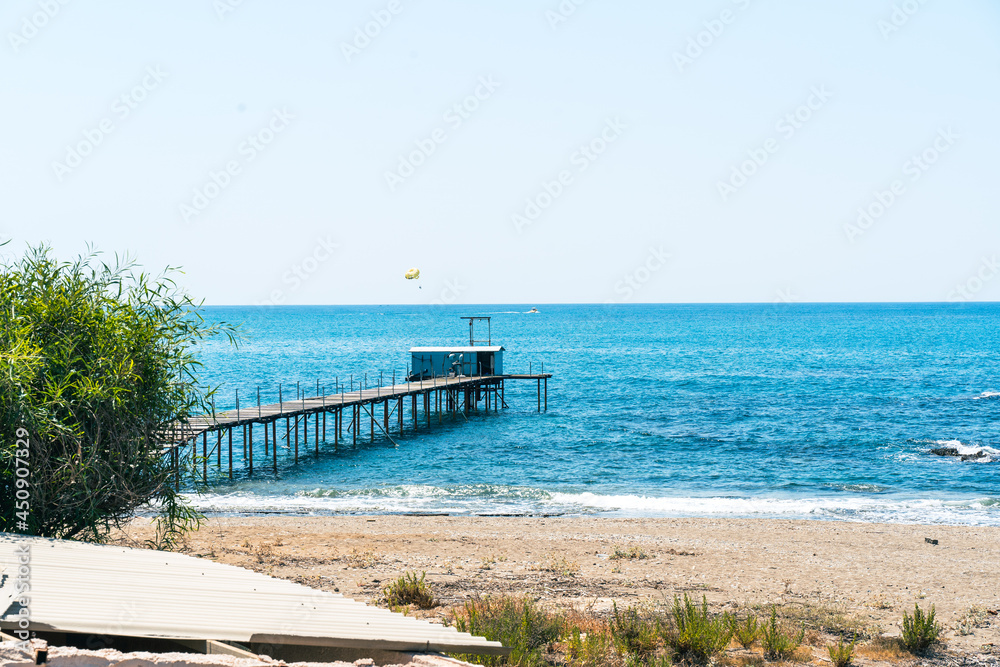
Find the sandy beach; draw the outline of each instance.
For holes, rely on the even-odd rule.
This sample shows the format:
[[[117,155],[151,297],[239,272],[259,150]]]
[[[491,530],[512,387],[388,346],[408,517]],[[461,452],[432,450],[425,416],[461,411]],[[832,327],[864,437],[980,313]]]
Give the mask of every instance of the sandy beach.
[[[183,552],[247,568],[369,602],[377,602],[382,586],[405,572],[424,572],[442,606],[422,614],[445,617],[449,608],[474,595],[505,593],[532,595],[550,606],[607,611],[613,603],[661,602],[681,593],[704,595],[715,610],[777,605],[784,615],[803,621],[819,644],[833,631],[852,628],[866,635],[898,635],[902,611],[935,605],[948,649],[1000,655],[1000,573],[1000,528],[771,520],[546,518],[418,516],[334,517],[271,516],[242,518],[213,518],[183,543]],[[144,519],[133,522],[123,542],[146,540],[152,534]]]

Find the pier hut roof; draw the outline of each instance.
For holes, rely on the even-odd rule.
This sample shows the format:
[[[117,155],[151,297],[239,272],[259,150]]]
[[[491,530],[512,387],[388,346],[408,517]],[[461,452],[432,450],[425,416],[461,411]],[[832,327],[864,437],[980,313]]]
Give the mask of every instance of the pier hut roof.
[[[367,605],[345,597],[236,567],[177,553],[38,538],[0,533],[0,626],[8,631],[17,630],[21,606],[16,595],[20,567],[25,559],[30,570],[30,599],[27,606],[32,631],[166,639],[362,649],[377,651],[425,652],[430,651],[486,654],[504,654],[501,644],[447,627]]]
[[[453,347],[412,347],[409,352],[426,353],[444,352],[453,353],[458,352],[462,353],[485,352],[493,352],[506,351],[502,346],[457,346]]]

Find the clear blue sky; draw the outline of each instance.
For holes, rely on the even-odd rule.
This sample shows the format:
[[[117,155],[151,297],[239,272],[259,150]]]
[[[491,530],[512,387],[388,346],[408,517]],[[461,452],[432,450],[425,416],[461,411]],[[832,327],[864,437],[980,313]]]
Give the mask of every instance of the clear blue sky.
[[[827,0],[729,0],[686,2],[381,0],[360,2],[233,0],[110,1],[8,0],[0,9],[0,82],[3,92],[0,176],[4,189],[0,235],[13,240],[4,253],[44,240],[68,258],[92,242],[108,253],[131,251],[149,270],[180,264],[186,287],[212,304],[299,303],[457,303],[1000,300],[1000,210],[995,183],[1000,172],[1000,5],[986,0]],[[419,282],[402,279],[411,266],[422,270]]]

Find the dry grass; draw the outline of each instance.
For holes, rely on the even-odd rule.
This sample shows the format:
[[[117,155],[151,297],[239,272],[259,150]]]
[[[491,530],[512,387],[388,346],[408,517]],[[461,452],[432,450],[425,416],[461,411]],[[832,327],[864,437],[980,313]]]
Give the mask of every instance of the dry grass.
[[[858,644],[855,649],[855,655],[876,661],[897,662],[906,659],[912,658],[912,656],[904,647],[899,637],[878,637],[867,643],[863,644]]]
[[[550,554],[543,563],[536,564],[533,569],[537,571],[550,572],[563,576],[575,576],[580,570],[580,566],[578,562],[568,560],[564,557],[558,557]]]
[[[380,555],[371,550],[362,551],[355,548],[350,552],[351,553],[341,558],[349,567],[360,569],[367,569],[375,566],[381,563],[383,559]]]

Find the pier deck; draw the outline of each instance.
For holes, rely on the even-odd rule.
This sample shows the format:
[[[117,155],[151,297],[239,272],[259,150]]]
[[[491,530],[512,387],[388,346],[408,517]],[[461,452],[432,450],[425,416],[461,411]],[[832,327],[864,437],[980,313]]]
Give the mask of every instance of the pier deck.
[[[486,410],[505,408],[505,382],[509,380],[533,380],[537,382],[538,411],[547,410],[547,386],[551,373],[440,377],[257,406],[224,411],[196,417],[176,426],[165,439],[164,450],[172,459],[178,484],[182,448],[191,446],[193,466],[199,464],[198,439],[203,446],[200,459],[203,481],[208,482],[208,461],[214,453],[218,467],[222,465],[224,436],[228,436],[228,457],[229,477],[233,476],[233,431],[242,430],[243,459],[249,472],[254,470],[254,426],[263,427],[264,461],[269,457],[276,472],[278,460],[277,444],[281,438],[298,462],[301,426],[302,444],[309,445],[309,427],[313,425],[315,450],[318,455],[320,442],[327,442],[327,414],[332,418],[333,444],[338,447],[347,430],[353,445],[357,443],[363,417],[368,417],[370,436],[374,441],[376,430],[392,441],[390,419],[395,414],[399,434],[404,430],[404,398],[410,397],[412,423],[415,428],[419,422],[418,397],[422,397],[424,421],[429,425],[435,413],[440,424],[443,414],[460,412],[467,415],[483,402]],[[214,432],[218,436],[210,451],[208,435]],[[375,408],[382,404],[381,420]],[[285,422],[282,428],[277,427],[280,420]]]

